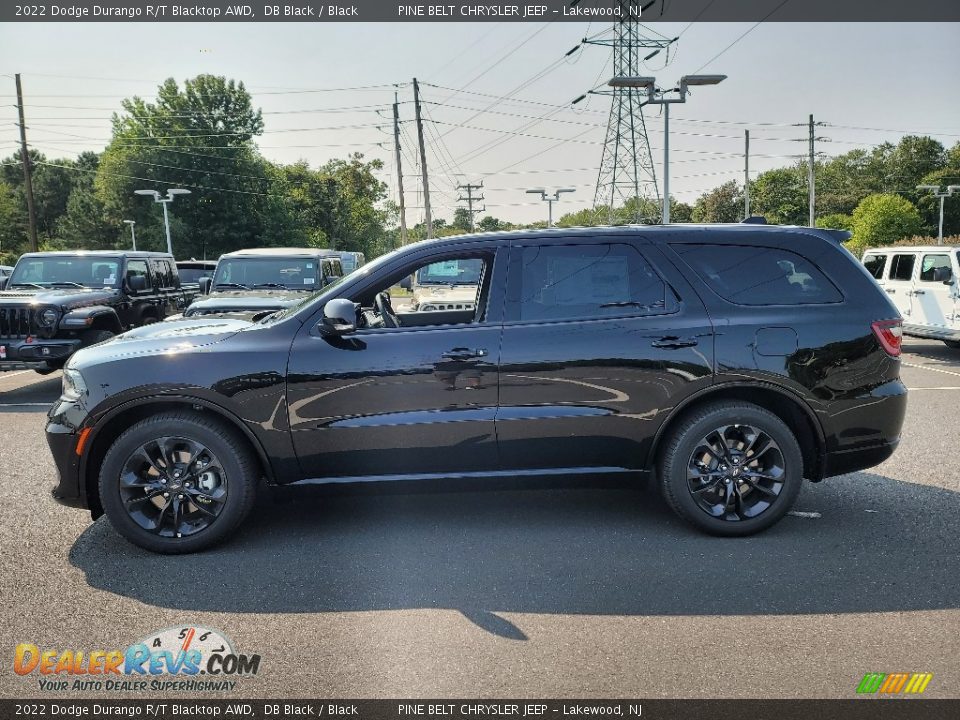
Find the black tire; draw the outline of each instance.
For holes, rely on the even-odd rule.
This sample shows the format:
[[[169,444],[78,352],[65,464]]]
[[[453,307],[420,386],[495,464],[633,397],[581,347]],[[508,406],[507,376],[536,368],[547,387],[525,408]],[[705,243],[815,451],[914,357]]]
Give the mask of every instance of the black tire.
[[[949,348],[957,350],[960,350],[960,341],[944,340],[945,345]]]
[[[154,324],[158,322],[158,318],[151,314],[146,314],[142,316],[140,325],[143,326],[150,325]]]
[[[779,417],[762,408],[747,402],[729,401],[712,403],[694,411],[680,421],[667,440],[660,455],[658,471],[661,491],[668,504],[680,517],[702,530],[713,535],[732,537],[751,535],[773,526],[790,510],[800,492],[803,480],[803,462],[800,447],[792,431]],[[721,455],[710,450],[721,446],[726,448]],[[751,449],[755,444],[759,452]]]
[[[116,336],[113,332],[106,330],[91,329],[83,332],[81,336],[82,347],[88,347],[109,340]]]
[[[102,507],[113,527],[130,542],[153,552],[171,554],[188,553],[208,548],[224,540],[236,530],[253,507],[260,473],[257,460],[245,439],[233,429],[214,418],[185,411],[161,413],[138,422],[116,439],[108,451],[102,465],[99,486]],[[174,480],[174,470],[158,471],[156,463],[151,478],[162,477],[168,495],[157,495],[154,489],[126,484],[120,478],[133,476],[131,469],[142,459],[144,447],[155,445],[161,440],[174,445],[181,443],[202,447],[221,473],[220,482],[223,488],[223,499],[212,504],[201,495],[187,496],[187,501],[177,501],[171,494],[184,499],[184,493],[200,493],[200,476],[184,471],[180,480]],[[209,523],[198,530],[188,524],[177,524],[172,530],[161,526],[172,519],[165,511],[174,502],[173,517],[185,518],[195,517],[195,523]],[[146,511],[135,513],[126,508],[133,505],[159,515],[156,530],[150,531],[142,523],[149,518]],[[213,513],[203,509],[196,497],[218,512],[213,519],[206,518]],[[129,496],[142,489],[144,494],[154,493],[150,500]],[[200,457],[193,456],[185,464],[172,466],[188,468]],[[194,485],[190,491],[186,489],[192,477]],[[181,535],[180,528],[188,532]]]

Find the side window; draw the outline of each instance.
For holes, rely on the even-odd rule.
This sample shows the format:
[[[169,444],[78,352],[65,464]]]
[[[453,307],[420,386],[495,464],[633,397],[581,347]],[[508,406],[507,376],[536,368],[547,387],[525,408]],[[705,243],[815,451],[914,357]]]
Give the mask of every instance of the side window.
[[[814,265],[799,255],[784,249],[758,246],[673,244],[672,248],[720,297],[740,305],[796,305],[834,303],[843,301],[843,296],[834,284]]]
[[[666,285],[636,248],[624,244],[526,246],[514,250],[511,258],[506,320],[533,321],[553,321],[664,313],[666,305]]]
[[[148,289],[151,287],[150,278],[147,268],[147,262],[144,260],[130,260],[127,262],[126,277],[128,281],[133,277],[142,276],[146,278],[146,286]]]
[[[887,255],[868,255],[864,257],[863,264],[873,277],[878,280],[883,278],[883,272],[885,268],[887,259]]]
[[[173,274],[167,261],[163,260],[155,260],[151,262],[151,267],[153,271],[155,280],[154,284],[157,289],[173,289]]]
[[[892,257],[888,278],[892,280],[911,280],[915,261],[915,254],[897,254]]]
[[[949,255],[945,254],[928,254],[923,256],[919,279],[923,282],[941,282],[952,275],[951,259]]]
[[[329,274],[331,278],[339,278],[343,275],[341,262],[337,259],[330,260],[330,269]]]

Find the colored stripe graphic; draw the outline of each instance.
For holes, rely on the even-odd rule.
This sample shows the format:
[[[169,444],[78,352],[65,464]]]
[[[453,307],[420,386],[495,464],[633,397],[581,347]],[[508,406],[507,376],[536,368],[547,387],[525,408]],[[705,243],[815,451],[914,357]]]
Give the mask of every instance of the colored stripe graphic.
[[[933,673],[866,673],[855,690],[859,694],[870,694],[879,693],[888,695],[901,693],[908,694],[923,694],[933,677]]]

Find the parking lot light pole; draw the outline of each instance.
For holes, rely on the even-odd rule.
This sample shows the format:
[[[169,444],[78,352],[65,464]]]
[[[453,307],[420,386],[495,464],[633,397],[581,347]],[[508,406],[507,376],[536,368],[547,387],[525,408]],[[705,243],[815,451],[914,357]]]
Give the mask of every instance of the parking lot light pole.
[[[940,199],[939,216],[938,245],[943,245],[944,203],[946,198],[952,196],[955,191],[960,193],[960,185],[949,185],[945,192],[941,192],[940,186],[936,185],[918,185],[917,190],[928,190],[936,197]]]
[[[167,205],[173,201],[176,195],[190,194],[189,190],[178,188],[172,189],[168,189],[166,197],[162,197],[158,191],[144,189],[135,191],[135,194],[148,196],[152,196],[155,202],[162,204],[167,246],[167,252],[173,256]]]
[[[123,220],[124,223],[129,225],[131,233],[132,245],[132,250],[136,252],[136,248],[135,227],[136,221],[132,220]]]
[[[727,75],[689,75],[681,77],[678,88],[664,89],[656,88],[655,77],[619,76],[611,78],[608,82],[609,86],[615,88],[634,88],[645,89],[648,95],[647,104],[664,106],[664,140],[662,224],[670,224],[669,159],[669,109],[671,104],[680,103],[685,103],[690,86],[716,85],[726,79]],[[667,93],[679,93],[679,97],[666,97]]]
[[[548,202],[548,227],[553,227],[553,222],[552,207],[553,203],[559,201],[561,193],[572,193],[576,191],[571,188],[567,188],[557,189],[552,196],[548,195],[545,189],[541,188],[530,189],[525,192],[529,194],[540,194],[542,200]]]

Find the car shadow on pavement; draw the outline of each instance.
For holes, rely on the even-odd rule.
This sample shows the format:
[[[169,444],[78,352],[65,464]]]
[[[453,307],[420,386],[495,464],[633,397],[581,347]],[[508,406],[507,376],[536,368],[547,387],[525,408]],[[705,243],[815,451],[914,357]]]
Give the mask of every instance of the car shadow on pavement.
[[[70,551],[71,563],[84,572],[90,586],[156,606],[192,611],[295,613],[423,608],[455,609],[492,634],[523,641],[523,633],[495,613],[535,613],[645,615],[715,615],[849,613],[960,608],[960,565],[955,536],[960,494],[945,489],[902,482],[869,473],[857,473],[806,487],[795,509],[821,517],[787,517],[769,531],[749,538],[727,539],[702,535],[674,517],[653,494],[629,487],[553,487],[518,490],[377,493],[321,488],[285,489],[296,501],[282,502],[263,496],[239,534],[224,545],[199,554],[176,556],[153,555],[125,542],[103,517],[83,532]]]
[[[57,400],[61,393],[61,379],[59,373],[55,378],[39,379],[30,378],[31,383],[21,387],[15,387],[10,389],[0,388],[0,414],[7,413],[46,413]],[[4,375],[0,373],[0,380],[4,380]]]

